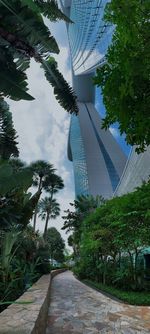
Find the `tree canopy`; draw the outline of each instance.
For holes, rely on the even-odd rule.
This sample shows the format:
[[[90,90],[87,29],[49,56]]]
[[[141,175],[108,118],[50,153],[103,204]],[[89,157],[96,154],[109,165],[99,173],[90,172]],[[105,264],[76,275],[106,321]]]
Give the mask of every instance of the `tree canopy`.
[[[106,55],[106,64],[98,69],[94,79],[94,83],[102,88],[103,98],[106,109],[106,116],[103,123],[103,127],[107,128],[115,122],[119,122],[119,129],[121,134],[126,133],[126,140],[128,144],[137,146],[136,150],[139,152],[143,151],[150,142],[150,115],[149,106],[150,102],[149,81],[150,66],[149,63],[150,53],[149,32],[150,28],[149,15],[150,6],[149,1],[131,0],[121,0],[118,5],[118,0],[113,0],[106,5],[104,18],[106,23],[114,25],[114,32],[111,44]]]
[[[144,257],[142,258],[143,249],[149,247],[150,243],[149,225],[150,223],[150,181],[137,188],[134,192],[102,202],[100,206],[91,210],[85,210],[85,205],[83,211],[83,203],[79,201],[78,206],[75,212],[68,211],[65,220],[63,229],[73,232],[68,241],[74,250],[74,257],[76,261],[75,273],[82,278],[86,278],[106,284],[116,285],[128,289],[143,289],[144,265],[140,268],[138,263],[144,262]]]
[[[17,141],[17,135],[13,125],[12,116],[11,112],[9,111],[9,107],[7,103],[1,98],[0,99],[0,158],[6,160],[4,159],[8,159],[13,156],[14,157],[18,157],[19,153],[19,151],[17,147],[18,142]]]
[[[65,243],[61,236],[61,235],[55,227],[52,227],[48,229],[47,232],[46,240],[49,246],[50,251],[51,259],[53,259],[59,262],[63,262],[64,260],[64,255]]]

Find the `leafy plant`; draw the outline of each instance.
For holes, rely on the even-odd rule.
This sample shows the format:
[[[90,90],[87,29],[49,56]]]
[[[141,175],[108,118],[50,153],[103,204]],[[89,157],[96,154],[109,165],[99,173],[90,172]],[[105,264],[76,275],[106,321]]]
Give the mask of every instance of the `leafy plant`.
[[[121,134],[125,133],[127,143],[131,145],[136,145],[136,152],[143,152],[150,143],[150,131],[149,94],[149,64],[150,50],[148,41],[149,29],[149,2],[147,1],[134,0],[120,1],[118,6],[118,0],[112,0],[106,4],[104,19],[108,25],[114,25],[114,32],[111,44],[108,49],[104,66],[98,68],[94,81],[96,85],[100,86],[102,90],[104,103],[106,107],[106,116],[103,123],[103,127],[106,129],[115,122],[119,122],[119,129]]]
[[[78,108],[76,102],[76,98],[72,90],[59,71],[55,59],[50,55],[53,53],[59,53],[59,48],[54,38],[45,24],[42,15],[53,21],[60,20],[71,22],[61,11],[58,7],[57,2],[53,0],[49,1],[17,0],[10,1],[6,0],[0,0],[1,23],[0,30],[0,55],[1,71],[0,90],[3,97],[5,96],[15,100],[25,99],[26,100],[31,100],[35,99],[28,93],[26,69],[29,68],[31,57],[40,64],[43,69],[47,79],[53,87],[55,96],[61,105],[69,112],[78,113]]]

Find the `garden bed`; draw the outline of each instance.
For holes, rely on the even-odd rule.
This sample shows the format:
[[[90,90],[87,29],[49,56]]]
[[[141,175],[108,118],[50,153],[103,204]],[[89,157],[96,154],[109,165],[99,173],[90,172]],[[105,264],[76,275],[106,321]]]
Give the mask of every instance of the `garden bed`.
[[[146,306],[150,306],[150,292],[148,291],[137,292],[131,291],[125,291],[111,286],[107,286],[100,283],[95,282],[85,279],[86,280],[82,280],[82,282],[104,294],[111,298],[121,302],[127,303],[133,305]]]

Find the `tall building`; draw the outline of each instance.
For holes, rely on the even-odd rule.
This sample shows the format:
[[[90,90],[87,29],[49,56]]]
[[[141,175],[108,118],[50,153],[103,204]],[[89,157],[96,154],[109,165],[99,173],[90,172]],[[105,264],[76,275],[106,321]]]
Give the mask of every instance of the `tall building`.
[[[133,147],[129,157],[128,159],[124,170],[120,181],[115,191],[114,196],[120,196],[133,191],[139,186],[141,186],[144,181],[147,182],[150,178],[150,146],[148,146],[146,151],[142,153],[138,154],[136,153],[135,148],[136,147]]]
[[[126,157],[108,129],[107,131],[101,129],[101,119],[94,106],[95,100],[95,89],[92,82],[92,78],[96,67],[102,65],[105,61],[105,54],[112,38],[113,27],[106,25],[102,18],[105,6],[108,0],[64,0],[62,3],[63,11],[69,16],[73,23],[67,25],[69,43],[71,56],[72,68],[73,87],[76,93],[79,107],[79,116],[71,116],[71,121],[68,144],[68,157],[73,162],[75,182],[75,188],[76,196],[82,194],[90,194],[95,195],[99,194],[106,198],[112,197],[115,190],[120,181],[126,162]]]

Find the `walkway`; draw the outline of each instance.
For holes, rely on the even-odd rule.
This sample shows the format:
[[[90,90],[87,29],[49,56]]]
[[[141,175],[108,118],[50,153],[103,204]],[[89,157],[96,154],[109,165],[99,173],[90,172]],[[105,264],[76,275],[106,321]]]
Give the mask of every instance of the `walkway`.
[[[107,333],[110,334],[114,333],[119,334],[143,334],[150,333],[150,307],[142,307],[130,306],[114,301],[100,293],[81,283],[73,276],[71,272],[67,271],[67,272],[60,274],[53,279],[51,293],[51,301],[49,310],[48,323],[46,334],[94,334],[99,333],[103,334]]]

